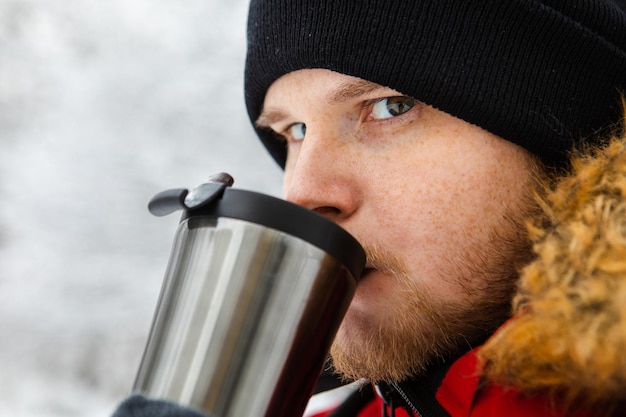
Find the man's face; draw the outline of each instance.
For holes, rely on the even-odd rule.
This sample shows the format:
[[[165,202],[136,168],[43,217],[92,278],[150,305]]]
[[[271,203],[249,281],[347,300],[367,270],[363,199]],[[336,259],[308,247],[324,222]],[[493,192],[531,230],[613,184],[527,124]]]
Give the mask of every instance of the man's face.
[[[534,159],[523,149],[466,122],[382,86],[326,70],[308,69],[290,73],[277,80],[268,91],[258,124],[269,127],[285,137],[288,153],[284,184],[285,198],[327,216],[355,236],[366,249],[368,261],[354,298],[339,331],[331,352],[335,367],[349,379],[399,380],[422,371],[431,360],[465,350],[491,332],[506,317],[518,267],[527,259],[529,252],[522,222],[531,207],[530,183],[535,171]]]

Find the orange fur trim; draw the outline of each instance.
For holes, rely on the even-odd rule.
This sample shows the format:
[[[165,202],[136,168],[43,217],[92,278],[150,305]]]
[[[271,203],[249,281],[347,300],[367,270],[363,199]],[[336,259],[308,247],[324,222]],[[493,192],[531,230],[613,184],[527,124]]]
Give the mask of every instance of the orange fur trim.
[[[590,405],[623,401],[626,396],[626,132],[620,136],[611,138],[605,148],[577,155],[572,161],[572,174],[562,179],[547,195],[541,203],[548,218],[547,224],[530,226],[530,233],[538,258],[522,271],[518,294],[514,301],[515,318],[497,332],[479,352],[485,378],[490,381],[515,388],[529,394],[541,392],[566,403]]]

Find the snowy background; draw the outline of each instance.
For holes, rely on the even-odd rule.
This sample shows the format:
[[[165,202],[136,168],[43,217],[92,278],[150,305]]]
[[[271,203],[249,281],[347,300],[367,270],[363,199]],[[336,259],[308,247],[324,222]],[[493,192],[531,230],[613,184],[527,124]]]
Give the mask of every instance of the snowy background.
[[[178,220],[177,215],[164,218],[151,217],[145,206],[155,193],[168,188],[195,186],[212,173],[223,171],[233,174],[237,187],[280,195],[280,171],[257,141],[246,117],[243,99],[243,70],[247,0],[62,0],[0,0],[0,416],[32,417],[72,416],[107,417],[130,391],[144,346]]]

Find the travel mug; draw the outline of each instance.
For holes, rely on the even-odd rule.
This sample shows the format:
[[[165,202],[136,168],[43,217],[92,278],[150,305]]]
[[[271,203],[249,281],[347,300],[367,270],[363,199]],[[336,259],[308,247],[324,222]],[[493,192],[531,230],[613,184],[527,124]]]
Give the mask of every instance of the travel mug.
[[[226,174],[220,174],[190,192],[185,189],[168,190],[155,196],[149,206],[154,215],[164,215],[181,208],[183,212],[177,231],[150,332],[133,390],[148,397],[169,400],[204,412],[211,417],[281,417],[302,415],[324,363],[331,343],[352,298],[365,261],[364,251],[356,240],[339,226],[314,212],[286,201],[258,193],[230,188],[233,179]]]

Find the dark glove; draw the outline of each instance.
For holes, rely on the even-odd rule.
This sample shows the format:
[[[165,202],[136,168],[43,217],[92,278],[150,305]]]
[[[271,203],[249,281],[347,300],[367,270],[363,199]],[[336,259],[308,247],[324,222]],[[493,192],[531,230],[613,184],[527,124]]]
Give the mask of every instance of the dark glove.
[[[133,395],[128,398],[119,405],[112,417],[208,417],[207,415],[195,410],[183,407],[169,401],[149,399],[140,395]]]

